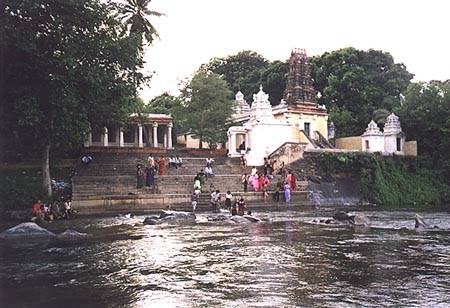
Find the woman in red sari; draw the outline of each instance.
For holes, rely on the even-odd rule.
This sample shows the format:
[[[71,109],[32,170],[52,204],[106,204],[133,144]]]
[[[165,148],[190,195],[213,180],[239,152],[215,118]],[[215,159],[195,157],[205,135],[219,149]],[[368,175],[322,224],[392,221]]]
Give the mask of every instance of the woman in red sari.
[[[160,175],[164,175],[165,171],[165,160],[164,156],[161,156],[158,163],[159,165],[159,170],[158,174]]]

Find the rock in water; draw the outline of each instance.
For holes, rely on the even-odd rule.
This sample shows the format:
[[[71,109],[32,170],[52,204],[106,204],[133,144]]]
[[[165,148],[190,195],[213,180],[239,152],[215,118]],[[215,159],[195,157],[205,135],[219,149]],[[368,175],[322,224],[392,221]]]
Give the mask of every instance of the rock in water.
[[[253,223],[257,222],[261,222],[262,221],[258,218],[254,217],[250,215],[244,215],[243,217],[249,221]]]
[[[159,217],[161,219],[167,217],[174,217],[177,219],[194,219],[194,221],[196,217],[194,213],[190,212],[174,211],[162,211],[162,212]]]
[[[367,216],[361,213],[357,213],[352,216],[351,221],[352,224],[358,226],[368,226],[370,225],[370,221],[367,217]]]
[[[157,220],[160,218],[157,216],[149,216],[144,219],[143,224],[150,225],[152,225],[157,224]]]
[[[343,211],[336,212],[333,216],[334,219],[343,222],[348,222],[351,218],[352,216],[347,213]]]
[[[76,240],[84,238],[89,237],[89,234],[85,233],[81,233],[73,230],[68,229],[62,233],[57,235],[58,240],[59,239],[66,240]]]
[[[247,219],[242,216],[237,215],[230,217],[230,221],[231,221],[235,223],[250,223],[250,220]]]
[[[41,238],[45,238],[49,239],[57,237],[55,234],[41,227],[35,223],[31,222],[22,223],[5,231],[0,234],[0,238],[5,239],[24,239],[31,238],[29,239]]]
[[[163,211],[158,218],[158,216],[152,216],[146,217],[143,223],[146,224],[151,225],[165,223],[195,223],[196,217],[194,213],[189,212],[167,211]]]

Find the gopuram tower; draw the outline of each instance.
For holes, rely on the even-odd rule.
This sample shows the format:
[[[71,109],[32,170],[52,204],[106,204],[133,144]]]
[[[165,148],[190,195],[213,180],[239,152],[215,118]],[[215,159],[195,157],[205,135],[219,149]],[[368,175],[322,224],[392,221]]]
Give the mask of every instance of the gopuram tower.
[[[310,75],[310,70],[308,60],[305,49],[294,49],[289,60],[289,74],[286,88],[284,92],[283,99],[290,105],[302,104],[303,103],[316,105],[316,94],[312,84],[312,79]]]
[[[283,95],[283,99],[279,105],[274,106],[273,111],[276,119],[284,120],[294,126],[292,132],[293,140],[303,142],[313,143],[313,147],[331,147],[327,140],[328,134],[328,114],[326,108],[317,104],[316,90],[313,87],[313,81],[311,77],[308,58],[305,49],[294,49],[291,53],[289,61],[289,70],[287,84]]]

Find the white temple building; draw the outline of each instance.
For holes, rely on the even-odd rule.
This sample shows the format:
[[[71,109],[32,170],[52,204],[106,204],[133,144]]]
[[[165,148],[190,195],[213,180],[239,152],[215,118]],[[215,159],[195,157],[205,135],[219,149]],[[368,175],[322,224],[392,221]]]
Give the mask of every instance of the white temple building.
[[[240,112],[235,114],[235,118],[243,117],[249,120],[241,126],[234,126],[229,128],[228,133],[228,148],[230,157],[238,157],[242,155],[241,151],[245,152],[245,156],[248,165],[262,165],[265,157],[266,157],[279,147],[286,141],[291,141],[292,131],[292,125],[284,120],[276,120],[273,114],[272,107],[269,100],[269,95],[265,93],[261,86],[259,92],[253,95],[253,102],[249,111],[244,113]],[[238,97],[243,103],[243,95],[238,93],[236,96],[238,102]]]
[[[387,117],[386,122],[384,126],[383,132],[381,132],[377,124],[372,120],[369,124],[365,132],[361,135],[362,145],[362,150],[368,152],[380,152],[386,155],[390,155],[394,154],[399,155],[404,155],[405,135],[402,131],[400,122],[398,117],[393,113]]]

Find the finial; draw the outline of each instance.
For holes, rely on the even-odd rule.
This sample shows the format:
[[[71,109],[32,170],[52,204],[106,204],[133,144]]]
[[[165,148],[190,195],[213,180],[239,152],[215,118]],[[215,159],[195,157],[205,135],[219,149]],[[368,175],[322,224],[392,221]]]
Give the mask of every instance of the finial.
[[[260,83],[260,87],[259,88],[261,92],[263,89],[262,85]]]

